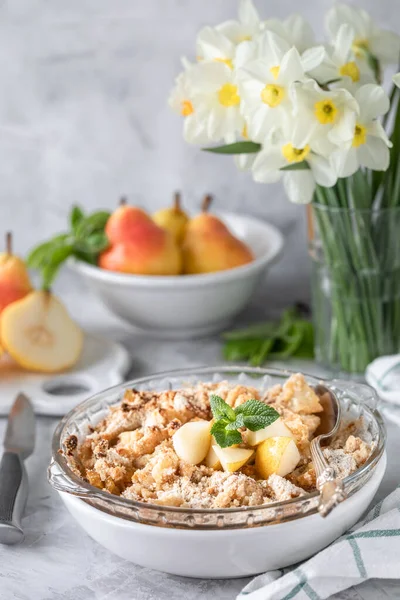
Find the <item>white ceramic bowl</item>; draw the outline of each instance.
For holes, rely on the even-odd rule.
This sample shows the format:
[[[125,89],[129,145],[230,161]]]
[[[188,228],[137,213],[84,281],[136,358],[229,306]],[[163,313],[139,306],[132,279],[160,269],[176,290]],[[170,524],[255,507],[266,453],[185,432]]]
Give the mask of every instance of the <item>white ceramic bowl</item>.
[[[317,513],[318,493],[314,492],[303,497],[259,507],[245,507],[230,509],[192,509],[165,507],[127,500],[97,489],[77,477],[69,468],[65,458],[59,451],[68,435],[75,434],[81,439],[86,435],[88,427],[103,418],[110,406],[119,401],[125,389],[129,388],[158,390],[175,388],[199,381],[217,381],[226,380],[254,386],[262,389],[283,381],[291,373],[286,371],[233,367],[192,369],[139,379],[96,395],[66,415],[57,428],[53,440],[52,462],[49,468],[49,478],[72,515],[89,535],[110,551],[125,559],[146,567],[184,576],[208,578],[224,578],[248,576],[268,570],[282,568],[305,559],[325,547],[357,522],[372,500],[382,479],[386,467],[385,442],[385,430],[380,416],[375,409],[376,396],[368,386],[335,381],[323,383],[333,389],[340,399],[344,416],[351,419],[363,417],[369,434],[375,445],[373,453],[365,465],[343,481],[349,497],[324,519]],[[315,378],[307,377],[311,385],[318,383]]]
[[[69,266],[81,275],[108,308],[119,317],[133,325],[157,337],[171,339],[196,337],[210,334],[225,328],[233,318],[244,308],[251,298],[257,284],[264,276],[273,263],[279,258],[283,245],[283,235],[272,225],[248,216],[225,213],[218,214],[235,235],[247,243],[255,255],[255,261],[244,266],[217,273],[179,276],[142,276],[122,274],[104,270],[79,261],[72,261]]]

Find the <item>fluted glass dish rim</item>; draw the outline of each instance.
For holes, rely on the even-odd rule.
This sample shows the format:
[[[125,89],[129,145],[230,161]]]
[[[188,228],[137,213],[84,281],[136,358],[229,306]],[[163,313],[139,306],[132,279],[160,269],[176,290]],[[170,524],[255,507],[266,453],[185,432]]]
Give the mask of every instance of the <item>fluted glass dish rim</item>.
[[[300,518],[317,513],[319,492],[315,491],[292,499],[263,505],[228,508],[188,508],[165,506],[126,499],[94,487],[73,472],[63,452],[65,439],[74,433],[82,440],[84,429],[100,420],[91,418],[102,410],[104,416],[106,408],[119,403],[125,390],[132,388],[139,389],[150,389],[158,384],[164,384],[156,390],[176,388],[179,380],[181,385],[199,382],[223,381],[230,377],[243,384],[250,385],[249,379],[261,379],[263,389],[280,381],[267,381],[275,378],[282,381],[297,371],[283,369],[234,366],[204,367],[166,371],[128,381],[95,394],[66,414],[57,425],[52,442],[52,457],[48,473],[49,482],[57,491],[76,495],[98,510],[130,521],[154,526],[203,529],[245,528],[276,523]],[[367,462],[343,480],[349,496],[358,491],[372,475],[385,450],[386,442],[386,432],[382,418],[376,407],[378,402],[375,391],[365,384],[335,379],[329,380],[305,374],[307,380],[312,386],[321,383],[338,395],[340,402],[358,411],[369,423],[374,432],[374,448]]]

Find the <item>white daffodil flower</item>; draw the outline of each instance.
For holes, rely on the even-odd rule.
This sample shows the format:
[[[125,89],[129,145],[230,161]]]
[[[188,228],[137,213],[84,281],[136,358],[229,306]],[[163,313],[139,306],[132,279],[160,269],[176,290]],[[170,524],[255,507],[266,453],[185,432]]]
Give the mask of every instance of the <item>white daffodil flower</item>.
[[[184,138],[188,143],[197,144],[202,144],[210,142],[206,129],[206,124],[204,120],[204,115],[198,110],[189,81],[189,76],[190,68],[189,63],[185,63],[186,70],[179,75],[176,79],[175,86],[172,91],[169,98],[169,105],[175,112],[184,118]]]
[[[208,141],[218,142],[240,134],[245,126],[245,122],[240,110],[241,99],[239,95],[239,91],[234,78],[234,73],[232,69],[222,62],[204,61],[193,66],[187,73],[187,86],[190,93],[190,99],[195,112],[203,121],[204,128]],[[194,143],[198,142],[188,139]]]
[[[297,15],[293,15],[283,22],[274,19],[264,22],[264,32],[256,37],[251,41],[244,42],[237,47],[235,59],[236,68],[245,67],[247,63],[260,58],[263,59],[268,58],[268,53],[271,41],[266,34],[268,32],[280,40],[280,50],[281,54],[288,52],[291,48],[295,47],[301,55],[301,61],[304,71],[307,72],[317,67],[325,57],[325,50],[324,46],[317,46],[309,47],[310,41],[313,36],[312,30],[302,18]]]
[[[301,148],[309,138],[318,139],[319,152],[327,156],[335,150],[335,146],[352,145],[356,120],[359,110],[357,102],[350,92],[344,89],[340,89],[325,91],[313,80],[309,80],[303,83],[295,83],[291,89],[291,96],[293,100],[294,114],[297,118],[292,141]]]
[[[261,57],[246,64],[245,68],[239,68],[237,72],[237,79],[242,101],[242,111],[248,121],[248,132],[250,139],[260,142],[264,141],[274,127],[279,126],[280,122],[293,109],[289,93],[290,86],[293,82],[304,79],[304,71],[298,51],[294,47],[288,50],[287,43],[277,35],[267,30],[260,39]]]
[[[234,44],[237,45],[244,41],[251,40],[255,35],[259,33],[261,25],[260,19],[257,11],[253,4],[252,0],[240,0],[238,12],[238,20],[229,20],[217,26],[216,29]]]
[[[353,49],[354,31],[348,24],[343,24],[339,29],[337,35],[331,48],[327,48],[325,53],[324,60],[314,69],[308,73],[322,85],[344,78],[349,79],[354,83],[361,85],[375,82],[374,73],[367,62],[359,59]]]
[[[236,45],[221,32],[215,28],[207,26],[202,29],[197,36],[196,47],[196,55],[198,61],[207,60],[212,60],[223,63],[232,69],[236,50]]]
[[[388,169],[390,158],[389,149],[392,145],[378,118],[383,115],[389,110],[390,104],[389,99],[382,87],[372,84],[368,84],[359,88],[355,93],[355,97],[360,109],[354,129],[352,144],[348,150],[343,151],[337,150],[332,156],[333,163],[340,177],[347,177],[353,174],[362,166],[373,170],[384,171]]]
[[[365,10],[344,4],[337,4],[330,9],[326,16],[326,28],[333,41],[337,36],[340,28],[343,24],[347,24],[353,29],[354,37],[352,44],[355,54],[361,59],[365,60],[371,55],[384,65],[397,63],[399,59],[400,47],[400,37],[393,32],[378,28],[370,16]]]
[[[316,150],[315,143],[317,139],[310,139],[301,147],[294,145],[292,136],[295,126],[295,119],[290,119],[285,122],[280,132],[276,134],[270,142],[264,145],[263,149],[258,153],[252,167],[252,173],[255,181],[263,183],[273,183],[282,179],[286,193],[292,202],[304,204],[311,202],[313,197],[316,184],[328,187],[334,186],[338,178],[334,167],[329,159],[319,154]],[[282,170],[289,167],[301,166],[305,169],[291,170]]]
[[[287,41],[290,46],[295,46],[298,50],[300,54],[312,47],[316,45],[314,33],[309,23],[301,16],[297,14],[293,14],[286,19],[286,20],[272,19],[267,20],[262,23],[262,29],[272,31]]]

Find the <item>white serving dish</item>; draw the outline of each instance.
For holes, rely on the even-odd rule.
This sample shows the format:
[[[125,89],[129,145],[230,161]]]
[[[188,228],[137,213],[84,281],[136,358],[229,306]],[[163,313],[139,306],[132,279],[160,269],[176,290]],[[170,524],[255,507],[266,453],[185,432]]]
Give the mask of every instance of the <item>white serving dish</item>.
[[[201,578],[231,578],[248,576],[275,569],[280,569],[304,560],[322,549],[339,537],[355,524],[371,503],[384,474],[386,465],[386,455],[383,455],[372,476],[362,488],[338,507],[325,519],[316,514],[279,524],[237,530],[233,529],[202,531],[166,528],[135,523],[100,511],[79,498],[66,493],[61,493],[62,500],[73,517],[88,534],[105,548],[124,559],[145,567],[181,576]]]
[[[283,236],[276,228],[266,222],[247,216],[220,212],[218,216],[223,220],[235,235],[247,243],[255,255],[255,261],[244,266],[217,273],[179,276],[141,276],[117,273],[101,269],[79,261],[70,261],[70,267],[81,275],[108,308],[115,314],[132,325],[158,337],[169,339],[188,338],[207,335],[226,328],[230,321],[244,308],[251,298],[259,281],[265,276],[268,270],[279,258],[283,245]]]
[[[58,491],[71,514],[90,536],[110,551],[125,559],[146,567],[184,576],[211,578],[244,577],[272,569],[282,568],[305,559],[328,545],[358,521],[371,502],[381,482],[386,467],[385,442],[385,428],[376,407],[376,396],[371,388],[362,384],[333,381],[323,383],[334,390],[341,402],[344,418],[364,418],[367,432],[374,445],[374,451],[364,466],[343,480],[348,498],[325,519],[317,513],[319,494],[315,492],[299,498],[258,507],[244,507],[228,509],[194,509],[158,506],[124,499],[95,488],[75,475],[69,467],[66,459],[59,451],[67,437],[72,434],[81,439],[86,435],[89,425],[95,425],[107,412],[109,407],[120,400],[126,388],[162,390],[171,389],[199,381],[227,381],[255,386],[262,389],[283,381],[291,372],[272,369],[221,367],[215,368],[189,369],[138,379],[108,390],[91,398],[65,416],[57,428],[53,439],[52,462],[49,468],[49,481]],[[320,381],[315,378],[307,377],[310,384],[315,385]]]

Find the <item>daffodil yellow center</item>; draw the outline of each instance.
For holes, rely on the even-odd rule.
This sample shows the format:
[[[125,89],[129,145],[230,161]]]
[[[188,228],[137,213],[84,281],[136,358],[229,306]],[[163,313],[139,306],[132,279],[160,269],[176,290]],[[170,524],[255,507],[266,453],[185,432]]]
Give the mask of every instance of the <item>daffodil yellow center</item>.
[[[283,100],[285,96],[285,89],[280,86],[272,84],[268,84],[261,90],[261,98],[263,102],[272,108],[277,107]]]
[[[226,65],[231,69],[233,69],[233,63],[231,59],[227,58],[222,58],[218,57],[214,59],[216,62],[220,62]]]
[[[354,61],[350,61],[342,66],[340,69],[340,75],[343,76],[349,76],[352,80],[354,82],[358,82],[360,78],[360,72],[359,68],[355,62]]]
[[[242,134],[241,134],[244,139],[248,139],[248,129],[246,124],[245,124],[242,130]]]
[[[185,100],[181,102],[181,115],[185,117],[191,115],[194,111],[193,105],[192,105],[191,101],[187,100]]]
[[[270,68],[270,71],[274,78],[275,79],[277,79],[279,75],[280,70],[280,66],[275,66]]]
[[[227,83],[222,86],[218,92],[218,97],[220,104],[225,107],[229,107],[236,106],[240,103],[240,97],[238,93],[238,89],[237,86],[230,83]]]
[[[334,123],[337,115],[337,108],[334,103],[331,99],[327,99],[316,102],[314,106],[314,112],[317,119],[322,125]]]
[[[301,162],[306,159],[310,152],[310,147],[308,144],[302,148],[298,148],[294,147],[291,143],[286,143],[282,148],[282,153],[286,160],[290,163],[297,162]]]
[[[365,56],[365,53],[369,51],[369,43],[367,39],[359,38],[357,38],[353,40],[352,49],[353,51],[357,57],[361,57]]]
[[[354,136],[352,144],[353,147],[358,147],[366,143],[367,132],[366,127],[360,124],[356,124],[354,132]]]

